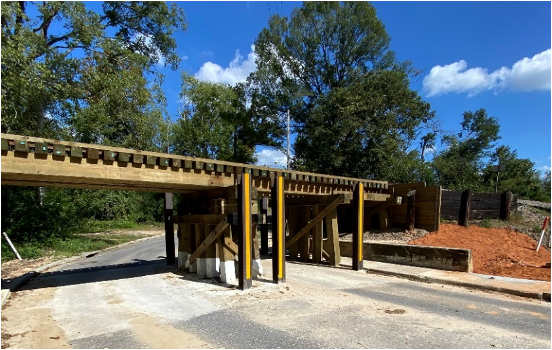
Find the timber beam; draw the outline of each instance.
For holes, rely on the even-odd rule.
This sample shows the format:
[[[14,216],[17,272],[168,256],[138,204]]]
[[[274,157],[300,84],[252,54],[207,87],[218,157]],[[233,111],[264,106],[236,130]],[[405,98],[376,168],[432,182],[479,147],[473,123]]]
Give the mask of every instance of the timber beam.
[[[320,212],[316,217],[309,221],[307,225],[303,227],[300,231],[296,233],[290,241],[286,242],[285,247],[287,249],[294,244],[298,242],[301,237],[310,231],[316,224],[322,220],[328,215],[334,211],[339,204],[343,203],[345,195],[340,195],[335,199]]]
[[[387,201],[380,204],[374,207],[371,207],[369,211],[367,211],[363,216],[368,217],[376,213],[386,209],[392,206],[401,205],[402,203],[402,197],[400,196],[391,196]]]

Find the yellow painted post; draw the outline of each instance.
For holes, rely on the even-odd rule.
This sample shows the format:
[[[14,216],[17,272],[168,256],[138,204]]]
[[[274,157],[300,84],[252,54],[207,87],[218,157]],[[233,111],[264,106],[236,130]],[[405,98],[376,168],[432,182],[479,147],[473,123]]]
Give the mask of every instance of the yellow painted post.
[[[361,270],[363,267],[363,238],[364,226],[363,228],[364,220],[364,184],[360,181],[356,186],[354,190],[354,198],[353,202],[354,218],[353,223],[355,226],[353,232],[353,261],[352,265],[354,270]]]
[[[274,283],[285,283],[285,207],[284,184],[284,177],[280,172],[272,176],[271,183],[272,215],[272,255],[273,277]]]
[[[242,290],[250,288],[252,285],[252,233],[251,206],[251,173],[245,172],[239,176],[238,215],[238,231],[240,235],[239,244],[239,254],[238,258],[239,262],[239,286]]]

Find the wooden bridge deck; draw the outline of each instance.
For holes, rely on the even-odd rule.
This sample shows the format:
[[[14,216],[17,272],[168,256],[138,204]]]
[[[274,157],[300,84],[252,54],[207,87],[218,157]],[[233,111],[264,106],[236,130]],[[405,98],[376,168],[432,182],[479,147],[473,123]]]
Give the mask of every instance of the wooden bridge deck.
[[[250,173],[253,185],[261,196],[270,196],[270,177],[276,172],[284,174],[284,190],[286,195],[325,195],[345,193],[352,193],[354,185],[363,182],[365,190],[365,200],[385,200],[388,196],[388,182],[301,172],[229,162],[197,158],[98,145],[62,141],[6,134],[1,134],[1,185],[38,186],[48,186],[78,188],[123,190],[182,193],[213,188],[228,187],[236,184],[236,176],[243,173]]]

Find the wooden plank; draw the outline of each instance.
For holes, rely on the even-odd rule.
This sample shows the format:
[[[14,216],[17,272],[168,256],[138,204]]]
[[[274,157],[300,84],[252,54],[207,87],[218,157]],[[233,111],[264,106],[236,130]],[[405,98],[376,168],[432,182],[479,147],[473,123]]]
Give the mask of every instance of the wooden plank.
[[[144,155],[140,154],[132,154],[132,163],[135,164],[143,164],[144,162]]]
[[[157,161],[157,157],[155,156],[150,155],[146,155],[146,165],[156,165]]]
[[[112,151],[108,150],[103,150],[105,151],[102,151],[103,160],[110,161],[114,161],[115,159],[116,153]]]
[[[232,239],[230,237],[226,236],[225,236],[223,241],[224,245],[232,254],[237,255],[238,253],[238,245],[234,243]],[[232,259],[233,259],[233,257],[230,259],[226,259],[223,261],[228,261]]]
[[[365,202],[366,201],[378,201],[385,202],[389,197],[390,199],[391,194],[381,193],[370,193],[366,192],[364,195]]]
[[[406,196],[407,198],[407,211],[406,216],[407,230],[411,231],[414,229],[415,225],[416,209],[415,205],[416,201],[416,190],[409,190]]]
[[[1,151],[8,151],[9,149],[9,143],[7,139],[3,138],[1,140]]]
[[[298,197],[292,198],[286,198],[286,207],[304,206],[327,205],[333,202],[337,198],[342,195],[339,194],[335,195],[306,195]],[[344,199],[343,203],[350,203],[351,194],[347,193],[348,194],[344,194]]]
[[[98,149],[94,149],[88,148],[86,152],[86,158],[88,159],[97,160],[100,158],[99,155],[99,151]]]
[[[314,263],[320,263],[322,259],[323,241],[323,220],[316,224],[314,228],[313,241],[313,245],[312,254]],[[319,214],[322,209],[320,205],[313,206],[313,216],[315,217]]]
[[[470,190],[467,190],[462,193],[462,201],[460,209],[459,225],[461,225],[467,227],[469,223],[470,217],[470,208],[471,196],[472,194]]]
[[[187,263],[190,265],[194,263],[196,259],[202,255],[206,250],[208,246],[224,232],[224,230],[228,229],[230,225],[229,225],[227,221],[225,217],[224,219],[219,222],[213,231],[211,231],[207,237],[203,240],[189,258]]]
[[[174,222],[178,224],[197,224],[216,225],[227,216],[224,214],[197,214],[193,215],[174,215]]]
[[[37,143],[39,142],[35,143],[35,153],[40,154],[47,154],[49,153],[48,148],[48,144],[44,143]]]
[[[83,151],[81,147],[77,146],[71,146],[70,149],[70,156],[76,158],[82,158],[83,156]]]
[[[170,167],[174,168],[178,168],[182,167],[182,160],[178,159],[171,158],[169,159]]]
[[[202,161],[196,160],[198,161],[194,161],[194,169],[199,170],[203,170],[204,166],[205,163]]]
[[[127,190],[180,193],[191,190],[206,189],[216,187],[225,187],[234,185],[234,180],[232,176],[187,173],[161,169],[142,169],[129,165],[123,166],[113,166],[107,161],[99,160],[93,163],[89,162],[80,164],[71,162],[70,158],[66,156],[63,160],[55,159],[50,155],[45,159],[15,157],[14,152],[8,152],[2,159],[2,185],[45,186],[81,188]]]
[[[66,150],[64,145],[54,144],[53,147],[53,154],[57,156],[62,156],[62,157],[66,156]]]
[[[17,152],[21,152],[28,153],[29,151],[29,146],[26,140],[15,140],[14,143],[14,150]]]
[[[328,214],[332,213],[337,206],[342,203],[344,197],[345,196],[341,195],[333,201],[327,206],[313,219],[298,232],[293,237],[293,238],[286,243],[286,249],[290,248],[294,244],[305,234],[321,220],[325,218]],[[336,214],[337,216],[337,211]]]
[[[300,257],[300,260],[307,263],[310,259],[309,247],[310,241],[309,239],[311,230],[314,225],[308,230],[303,234],[299,236],[298,244]],[[299,208],[299,223],[300,227],[304,227],[308,224],[311,218],[311,206],[303,206]],[[302,232],[300,231],[298,235]]]
[[[169,167],[170,165],[170,159],[166,157],[159,157],[159,164],[157,165],[164,167]]]
[[[337,216],[337,211],[338,210],[334,209],[325,217],[327,230],[329,245],[329,260],[330,266],[339,266],[341,255],[340,257],[339,236]]]
[[[119,152],[117,155],[117,161],[122,162],[130,162],[131,156],[129,153],[123,152]]]
[[[291,259],[296,259],[299,253],[298,248],[295,244],[290,246],[289,247],[288,242],[294,238],[299,229],[299,207],[288,207],[289,212],[287,216],[288,218],[288,223],[289,237],[286,241],[285,249],[289,249],[289,255]]]

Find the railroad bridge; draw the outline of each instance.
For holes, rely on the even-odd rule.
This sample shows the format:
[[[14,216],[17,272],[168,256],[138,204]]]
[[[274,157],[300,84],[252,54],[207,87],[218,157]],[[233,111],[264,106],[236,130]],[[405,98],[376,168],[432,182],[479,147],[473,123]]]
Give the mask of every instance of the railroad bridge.
[[[241,289],[250,288],[253,278],[262,273],[260,254],[267,255],[271,246],[273,280],[277,283],[285,282],[285,258],[339,266],[340,259],[338,215],[353,232],[353,270],[362,269],[362,235],[370,217],[377,213],[382,227],[389,225],[389,208],[404,208],[402,197],[386,182],[286,170],[229,162],[97,145],[5,134],[1,134],[1,185],[48,186],[72,188],[165,192],[165,215],[167,263],[175,264],[174,223],[178,224],[178,267],[209,277],[220,277],[223,282],[232,283],[237,279]],[[180,194],[177,215],[173,215],[172,193]],[[271,212],[272,242],[269,242],[268,212]],[[236,273],[235,260],[239,266]]]

